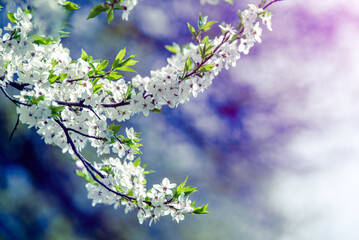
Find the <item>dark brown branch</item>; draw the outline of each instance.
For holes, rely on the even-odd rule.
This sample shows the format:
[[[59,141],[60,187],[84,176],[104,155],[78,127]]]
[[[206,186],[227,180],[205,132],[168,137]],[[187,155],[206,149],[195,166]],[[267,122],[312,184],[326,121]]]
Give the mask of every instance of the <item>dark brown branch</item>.
[[[83,136],[86,137],[98,140],[105,140],[107,139],[99,137],[88,135],[77,130],[72,128],[67,128],[68,131],[71,131]]]
[[[95,172],[102,178],[106,177],[105,176],[92,166],[93,165],[89,162],[78,152],[76,147],[72,140],[70,134],[69,136],[69,131],[66,127],[60,120],[56,119],[55,118],[55,122],[59,124],[59,125],[63,130],[67,139],[67,141],[71,148],[75,154],[82,162],[87,170],[90,174],[94,181],[95,181],[103,187],[109,191],[115,194],[132,202],[136,200],[135,198],[126,195],[111,189],[107,186],[95,176],[93,172]],[[147,204],[151,204],[151,202],[146,201]]]
[[[31,106],[30,104],[24,103],[21,102],[10,97],[10,95],[2,88],[4,87],[0,87],[0,88],[6,97],[11,101],[17,106],[22,105],[27,106]]]
[[[17,129],[17,127],[19,124],[19,119],[20,115],[18,115],[17,118],[17,120],[13,130],[9,138],[9,140],[10,142],[14,134]]]

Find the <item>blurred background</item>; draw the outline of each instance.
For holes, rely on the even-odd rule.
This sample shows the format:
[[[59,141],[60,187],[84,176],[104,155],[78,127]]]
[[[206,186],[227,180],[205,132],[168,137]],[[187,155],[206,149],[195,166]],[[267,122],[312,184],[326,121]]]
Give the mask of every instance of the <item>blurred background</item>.
[[[273,32],[264,30],[263,43],[255,46],[248,55],[241,58],[236,67],[221,73],[207,91],[176,109],[164,108],[162,114],[152,114],[148,117],[136,116],[125,124],[143,133],[142,162],[157,172],[147,176],[149,184],[157,183],[165,176],[178,183],[189,176],[188,185],[197,186],[199,191],[191,196],[200,205],[209,203],[210,215],[186,216],[186,220],[178,224],[165,217],[151,227],[139,225],[135,212],[125,215],[123,210],[101,205],[92,207],[82,180],[74,174],[75,167],[69,156],[43,142],[33,129],[20,125],[10,143],[9,138],[17,117],[14,106],[1,94],[0,115],[0,239],[179,239],[314,240],[359,240],[359,103],[359,46],[359,2],[355,0],[339,1],[311,1],[289,0],[273,4]],[[200,11],[210,19],[236,23],[236,9],[243,9],[249,3],[259,3],[259,1],[235,1],[234,7],[226,3],[215,6],[200,6],[199,0],[162,0],[140,1],[126,22],[122,22],[120,11],[115,16],[115,21],[108,25],[105,14],[90,20],[85,20],[92,7],[101,1],[74,1],[82,7],[70,17],[71,29],[70,37],[63,40],[63,44],[71,50],[71,57],[80,58],[81,48],[98,59],[114,59],[118,51],[126,46],[128,54],[135,54],[140,62],[135,69],[143,76],[164,65],[169,54],[163,46],[177,42],[182,44],[192,41],[185,23],[195,24]],[[97,157],[90,148],[85,154],[93,161]],[[46,21],[56,23],[55,15],[47,14]],[[3,10],[0,27],[7,24]],[[219,29],[213,29],[212,34],[218,34]]]

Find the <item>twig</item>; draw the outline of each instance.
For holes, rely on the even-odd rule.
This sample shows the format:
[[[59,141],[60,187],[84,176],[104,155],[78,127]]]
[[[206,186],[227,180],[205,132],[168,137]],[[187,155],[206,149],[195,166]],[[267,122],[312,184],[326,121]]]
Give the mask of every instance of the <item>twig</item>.
[[[18,115],[17,118],[17,120],[14,128],[9,138],[9,140],[10,142],[16,130],[18,125],[19,125],[19,119],[20,115]]]
[[[23,103],[10,97],[8,93],[2,88],[4,87],[0,87],[5,96],[17,106],[19,107],[19,105],[32,106],[29,104]]]

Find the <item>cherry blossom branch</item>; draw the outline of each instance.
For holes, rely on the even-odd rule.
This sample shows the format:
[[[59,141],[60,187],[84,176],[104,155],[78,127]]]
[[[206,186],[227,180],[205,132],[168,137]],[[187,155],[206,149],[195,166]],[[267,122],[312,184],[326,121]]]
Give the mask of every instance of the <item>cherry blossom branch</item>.
[[[183,78],[184,79],[185,79],[197,73],[198,70],[207,62],[213,57],[218,50],[229,38],[226,37],[228,33],[229,32],[226,32],[223,37],[223,39],[221,43],[217,46],[209,56],[202,60],[200,64],[191,72],[186,74]]]

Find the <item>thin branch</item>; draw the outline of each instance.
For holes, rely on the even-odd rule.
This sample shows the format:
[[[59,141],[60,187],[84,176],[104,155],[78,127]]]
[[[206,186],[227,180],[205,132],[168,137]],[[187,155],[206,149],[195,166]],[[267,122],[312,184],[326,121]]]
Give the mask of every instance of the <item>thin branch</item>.
[[[131,102],[126,102],[124,99],[123,101],[119,103],[109,104],[101,104],[103,107],[108,108],[114,108],[122,106],[129,105],[130,103]]]
[[[91,105],[87,105],[83,104],[83,102],[76,103],[72,102],[56,101],[54,101],[60,105],[71,107],[77,107],[84,108],[88,109],[93,112],[96,117],[100,120],[101,120],[101,119],[98,115],[93,109]]]
[[[27,86],[31,86],[30,85],[29,83],[23,83],[9,82],[9,85],[14,88],[20,91],[24,90]]]
[[[94,181],[95,181],[109,191],[117,195],[130,201],[135,201],[136,199],[134,198],[121,193],[113,190],[107,186],[94,175],[93,171],[97,173],[101,178],[104,178],[105,176],[92,166],[93,165],[89,162],[78,152],[76,147],[72,140],[70,134],[69,136],[69,131],[66,127],[60,120],[56,119],[55,118],[55,122],[59,124],[59,125],[63,130],[67,139],[67,141],[70,145],[71,148],[75,154],[82,162],[87,170],[90,174]]]
[[[98,140],[105,140],[107,139],[99,137],[88,135],[77,130],[72,128],[67,128],[68,131],[71,131],[76,133],[85,137],[92,138]]]
[[[224,35],[224,37],[222,41],[214,50],[211,54],[211,55],[202,60],[202,62],[190,73],[188,73],[182,78],[185,79],[197,73],[197,72],[200,68],[201,67],[212,58],[221,46],[227,41],[228,41],[228,37],[227,39],[226,36],[228,32],[227,31]]]
[[[268,3],[268,4],[263,7],[263,11],[264,10],[274,3],[276,2],[283,1],[285,0],[272,0],[272,1]]]
[[[18,115],[17,118],[17,120],[13,130],[9,138],[9,140],[10,142],[14,134],[17,129],[17,127],[19,124],[19,119],[20,115]]]
[[[4,87],[0,87],[0,88],[6,97],[11,101],[17,106],[19,107],[19,105],[32,106],[29,104],[23,103],[10,97],[10,95],[2,88]]]

